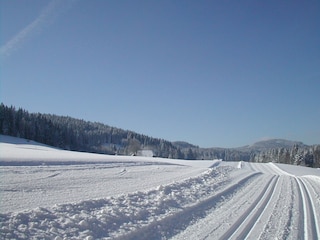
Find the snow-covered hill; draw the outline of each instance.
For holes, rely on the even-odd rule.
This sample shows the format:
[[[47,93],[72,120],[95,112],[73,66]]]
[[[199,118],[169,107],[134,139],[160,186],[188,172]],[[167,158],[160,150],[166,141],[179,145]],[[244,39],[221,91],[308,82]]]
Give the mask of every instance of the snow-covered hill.
[[[305,147],[308,146],[302,143],[302,142],[286,140],[284,139],[267,139],[269,140],[264,140],[256,142],[253,144],[252,145],[240,148],[241,149],[249,149],[253,151],[264,151],[277,148],[291,148],[295,146]]]
[[[226,162],[216,160],[204,161],[190,161],[143,157],[112,156],[65,151],[20,139],[2,136],[0,146],[0,195],[1,239],[171,239],[319,239],[320,207],[320,170],[289,165],[268,163]]]

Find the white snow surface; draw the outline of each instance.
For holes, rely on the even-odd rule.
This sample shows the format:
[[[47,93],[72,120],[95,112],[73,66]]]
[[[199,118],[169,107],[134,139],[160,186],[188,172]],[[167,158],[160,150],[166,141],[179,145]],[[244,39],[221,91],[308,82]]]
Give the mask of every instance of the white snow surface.
[[[270,163],[226,162],[215,160],[192,161],[146,157],[113,156],[66,151],[23,139],[0,135],[0,214],[1,224],[0,239],[184,239],[319,239],[320,207],[320,170],[303,167]]]

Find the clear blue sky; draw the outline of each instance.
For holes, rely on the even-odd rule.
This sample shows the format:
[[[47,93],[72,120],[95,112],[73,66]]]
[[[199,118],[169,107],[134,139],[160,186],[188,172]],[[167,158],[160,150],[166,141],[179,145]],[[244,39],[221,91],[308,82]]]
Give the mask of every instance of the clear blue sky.
[[[1,22],[0,46],[1,68],[1,101],[5,104],[23,108],[31,112],[50,113],[101,122],[109,125],[168,140],[182,140],[204,147],[234,147],[246,145],[267,138],[280,138],[302,141],[308,144],[320,144],[320,0],[264,1],[239,0],[222,1],[136,0],[73,0],[0,0]]]

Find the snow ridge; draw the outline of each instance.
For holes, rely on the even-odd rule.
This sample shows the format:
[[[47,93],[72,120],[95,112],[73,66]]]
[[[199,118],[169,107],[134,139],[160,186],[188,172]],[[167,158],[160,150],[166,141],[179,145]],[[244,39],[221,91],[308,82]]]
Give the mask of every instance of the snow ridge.
[[[95,239],[99,238],[112,239],[119,237],[130,236],[131,233],[144,226],[156,224],[156,227],[161,226],[156,223],[167,217],[197,203],[199,199],[206,199],[215,192],[219,185],[224,184],[228,179],[228,173],[234,168],[230,167],[220,167],[209,169],[198,177],[190,178],[180,182],[176,182],[168,185],[163,185],[145,192],[136,192],[116,197],[111,197],[103,199],[89,200],[77,203],[57,205],[51,208],[38,208],[33,210],[16,213],[12,213],[0,214],[0,219],[2,223],[2,227],[0,235],[2,239],[11,238],[28,239],[32,238],[59,239],[67,238],[88,239]]]

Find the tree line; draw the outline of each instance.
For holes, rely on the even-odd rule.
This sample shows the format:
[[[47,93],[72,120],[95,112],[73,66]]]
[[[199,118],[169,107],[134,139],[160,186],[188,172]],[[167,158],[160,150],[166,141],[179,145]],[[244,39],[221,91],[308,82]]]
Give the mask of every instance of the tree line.
[[[303,147],[296,145],[291,148],[276,148],[254,154],[250,160],[253,162],[272,162],[288,164],[299,165],[318,168],[320,167],[320,145],[309,146]]]
[[[185,153],[179,148],[175,146],[170,142],[162,139],[154,138],[141,134],[106,125],[101,123],[82,120],[66,116],[59,116],[52,114],[31,113],[21,108],[16,109],[14,106],[7,106],[1,103],[0,108],[0,134],[8,135],[32,140],[52,146],[68,150],[110,154],[129,155],[137,154],[138,151],[144,149],[152,150],[155,156],[167,158],[190,159],[195,157],[191,150]]]
[[[68,150],[89,152],[118,155],[133,155],[138,154],[140,150],[151,150],[154,156],[166,158],[183,159],[221,159],[227,161],[275,162],[316,167],[320,167],[320,145],[308,146],[304,145],[302,146],[296,145],[290,148],[272,148],[265,150],[230,148],[203,148],[190,144],[182,142],[170,142],[162,139],[154,138],[145,135],[95,122],[91,122],[66,116],[59,116],[52,114],[31,113],[21,108],[16,109],[14,106],[7,106],[2,103],[0,105],[0,134],[8,135],[32,140],[52,146]]]

